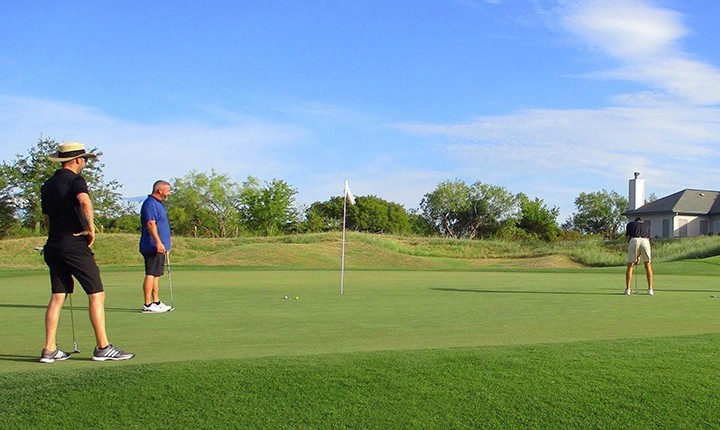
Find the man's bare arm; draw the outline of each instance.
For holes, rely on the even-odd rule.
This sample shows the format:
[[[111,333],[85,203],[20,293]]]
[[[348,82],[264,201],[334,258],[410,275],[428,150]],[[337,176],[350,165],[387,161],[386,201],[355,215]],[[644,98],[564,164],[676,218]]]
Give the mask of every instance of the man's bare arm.
[[[87,193],[81,193],[77,195],[79,203],[81,223],[83,223],[84,231],[74,234],[78,236],[82,235],[87,236],[88,246],[89,248],[94,243],[95,237],[95,230],[93,206],[89,196]]]

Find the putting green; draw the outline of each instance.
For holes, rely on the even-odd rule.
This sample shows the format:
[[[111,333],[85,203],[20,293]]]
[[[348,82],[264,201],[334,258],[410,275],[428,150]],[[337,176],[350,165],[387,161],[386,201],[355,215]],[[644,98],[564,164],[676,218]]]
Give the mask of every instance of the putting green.
[[[107,326],[111,342],[138,355],[135,359],[121,365],[188,360],[300,355],[379,350],[401,350],[645,338],[720,332],[720,297],[720,287],[714,276],[658,275],[655,296],[647,296],[642,286],[638,296],[622,296],[624,271],[532,272],[347,271],[344,296],[339,295],[340,273],[327,271],[246,270],[177,268],[172,271],[175,311],[164,314],[142,314],[142,270],[102,270],[107,294]],[[50,291],[46,270],[4,274],[0,297],[2,321],[0,325],[0,371],[37,370],[55,366],[84,367],[101,365],[90,361],[94,340],[87,316],[87,301],[81,289],[75,296],[74,317],[80,352],[67,362],[46,366],[36,363],[44,338],[43,316]],[[60,321],[59,342],[61,349],[72,350],[69,301]],[[161,282],[161,297],[167,304],[171,300],[166,276]]]

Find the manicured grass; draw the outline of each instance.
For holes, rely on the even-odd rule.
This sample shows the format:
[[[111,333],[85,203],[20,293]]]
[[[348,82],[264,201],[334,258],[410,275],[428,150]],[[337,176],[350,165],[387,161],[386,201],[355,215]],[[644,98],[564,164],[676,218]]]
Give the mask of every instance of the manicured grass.
[[[0,388],[0,428],[36,428],[52,426],[146,428],[706,428],[718,423],[720,327],[720,287],[715,263],[704,272],[693,270],[699,262],[675,263],[656,279],[657,296],[622,296],[623,269],[523,272],[479,271],[349,271],[346,275],[346,296],[339,296],[339,273],[333,271],[243,270],[175,267],[172,272],[176,312],[160,315],[141,315],[141,268],[102,270],[108,296],[108,328],[112,342],[139,355],[125,363],[96,363],[89,360],[93,341],[84,294],[79,291],[74,300],[76,329],[81,353],[66,361],[44,366],[36,362],[43,340],[43,315],[49,292],[45,270],[6,273],[0,288]],[[71,350],[70,314],[65,310],[60,329],[60,345]],[[166,276],[162,285],[163,300],[170,301]]]
[[[4,392],[14,396],[2,398],[3,428],[75,427],[80,428],[311,428],[315,429],[476,428],[499,429],[556,428],[688,429],[715,428],[720,417],[717,406],[720,399],[717,352],[720,335],[706,335],[652,340],[581,342],[565,344],[378,352],[332,355],[168,363],[134,366],[97,366],[91,369],[66,368],[62,371],[9,374],[3,377]]]

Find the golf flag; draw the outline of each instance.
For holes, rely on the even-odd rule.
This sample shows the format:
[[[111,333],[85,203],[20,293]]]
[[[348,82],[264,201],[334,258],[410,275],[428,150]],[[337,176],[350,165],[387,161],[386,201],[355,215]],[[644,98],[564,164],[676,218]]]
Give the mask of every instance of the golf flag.
[[[344,189],[343,210],[342,233],[342,243],[341,266],[341,279],[340,294],[344,296],[344,283],[345,261],[345,254],[346,232],[346,223],[347,203],[355,204],[355,198],[350,189],[348,181],[346,178]]]
[[[350,189],[349,186],[348,180],[345,180],[345,182],[344,195],[350,204],[355,204],[355,198]]]

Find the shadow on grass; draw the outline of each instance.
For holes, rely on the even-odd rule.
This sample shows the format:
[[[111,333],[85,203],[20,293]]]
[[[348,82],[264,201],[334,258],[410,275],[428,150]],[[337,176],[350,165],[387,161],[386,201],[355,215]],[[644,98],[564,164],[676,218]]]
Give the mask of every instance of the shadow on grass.
[[[0,308],[6,308],[29,309],[46,309],[48,305],[38,305],[16,304],[4,304],[0,303]],[[141,310],[138,308],[118,308],[106,307],[105,310],[107,312],[120,312],[141,313]],[[75,306],[74,310],[84,311],[88,310],[88,306]],[[66,309],[70,309],[67,306]]]
[[[38,363],[44,365],[51,364],[53,363],[39,363],[40,354],[31,356],[16,354],[0,354],[0,361],[28,362]],[[74,356],[79,353],[71,353],[71,358],[68,360],[77,361],[93,361],[91,357],[82,357],[82,358]]]
[[[39,362],[40,354],[31,356],[26,355],[8,354],[0,354],[0,361],[4,361],[27,362]]]
[[[692,290],[688,289],[666,289],[662,289],[657,291],[676,292],[680,292],[701,293],[720,293],[720,290],[698,290],[696,289]]]
[[[618,292],[592,292],[570,291],[537,291],[515,290],[496,290],[474,289],[446,288],[431,288],[429,289],[439,291],[458,292],[481,293],[510,294],[539,294],[562,295],[624,295],[622,289]],[[656,291],[660,293],[664,292],[697,293],[720,293],[720,290],[699,290],[681,289],[656,289]],[[709,297],[720,299],[720,295],[712,295]]]
[[[495,290],[473,289],[445,288],[430,288],[431,290],[453,292],[485,293],[506,294],[538,294],[561,295],[623,295],[623,291],[617,292],[584,292],[562,291],[538,291],[516,290]]]

